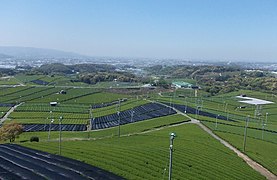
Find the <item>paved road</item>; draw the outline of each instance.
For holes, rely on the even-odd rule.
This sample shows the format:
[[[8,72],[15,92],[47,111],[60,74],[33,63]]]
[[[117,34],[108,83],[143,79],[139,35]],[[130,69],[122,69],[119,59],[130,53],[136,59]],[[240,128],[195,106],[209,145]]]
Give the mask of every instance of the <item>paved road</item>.
[[[21,103],[10,108],[10,109],[5,115],[5,116],[0,119],[0,124],[2,124],[6,119],[7,121],[8,116],[19,106],[23,104],[25,102],[23,102]]]
[[[65,180],[69,179],[80,180],[86,179],[113,180],[119,180],[123,179],[123,178],[101,169],[84,163],[79,161],[67,158],[60,156],[38,151],[13,144],[2,144],[0,147],[0,179],[34,179],[38,180],[43,179],[61,179]]]

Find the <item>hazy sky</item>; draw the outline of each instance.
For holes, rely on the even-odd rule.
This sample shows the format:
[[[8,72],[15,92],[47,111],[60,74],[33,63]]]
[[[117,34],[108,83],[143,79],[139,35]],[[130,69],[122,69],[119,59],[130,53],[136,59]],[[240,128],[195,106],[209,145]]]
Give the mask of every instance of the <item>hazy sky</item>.
[[[97,56],[136,57],[176,58],[191,59],[253,60],[268,60],[277,62],[277,0],[0,0],[0,46],[20,46],[49,48],[75,52],[88,55]]]

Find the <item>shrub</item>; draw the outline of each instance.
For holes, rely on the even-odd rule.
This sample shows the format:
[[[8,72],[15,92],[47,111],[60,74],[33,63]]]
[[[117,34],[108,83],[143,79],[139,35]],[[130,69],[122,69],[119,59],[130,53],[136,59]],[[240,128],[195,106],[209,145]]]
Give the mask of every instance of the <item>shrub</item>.
[[[30,142],[39,142],[39,137],[34,136],[30,138]]]

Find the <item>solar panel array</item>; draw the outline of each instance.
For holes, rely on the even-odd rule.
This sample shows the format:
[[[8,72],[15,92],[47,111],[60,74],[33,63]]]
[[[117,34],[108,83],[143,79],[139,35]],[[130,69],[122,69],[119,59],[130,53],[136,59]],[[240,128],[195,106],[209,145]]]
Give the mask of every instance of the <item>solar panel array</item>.
[[[225,116],[220,115],[211,113],[209,112],[203,111],[199,109],[193,108],[188,106],[177,104],[171,104],[172,105],[171,106],[180,111],[186,113],[193,114],[197,114],[203,116],[214,118],[218,117],[217,118],[222,120],[235,121],[231,119],[230,119]],[[169,105],[171,105],[169,104],[171,103],[163,103]]]
[[[59,124],[27,124],[23,124],[23,131],[25,132],[42,131],[50,131],[48,130],[55,131],[59,131],[60,129],[60,128]],[[64,131],[85,131],[87,128],[85,124],[61,124],[61,130]]]
[[[130,123],[159,117],[174,114],[177,112],[171,108],[168,107],[157,103],[149,103],[144,105],[136,107],[132,109],[127,110],[109,115],[95,118],[91,120],[92,128],[93,129],[102,129],[111,127],[118,126],[120,120],[120,125],[122,125]]]
[[[105,116],[99,117],[96,118],[91,120],[91,129],[102,129],[117,126],[119,125],[119,119],[120,121],[120,125],[122,125],[134,122],[143,121],[143,120],[155,118],[169,115],[176,114],[177,112],[171,108],[161,104],[155,103],[148,103],[134,108]],[[24,132],[41,131],[59,131],[60,127],[60,125],[58,124],[23,124],[23,126]],[[63,131],[83,131],[87,130],[87,125],[85,124],[61,124],[61,129]]]

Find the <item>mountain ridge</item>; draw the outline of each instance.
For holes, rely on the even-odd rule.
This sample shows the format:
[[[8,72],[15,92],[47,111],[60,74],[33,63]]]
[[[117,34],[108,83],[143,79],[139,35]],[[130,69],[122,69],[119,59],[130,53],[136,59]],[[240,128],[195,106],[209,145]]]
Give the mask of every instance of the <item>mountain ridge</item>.
[[[16,57],[23,58],[85,58],[90,56],[88,56],[82,55],[77,53],[64,51],[60,50],[44,48],[25,47],[17,46],[0,46],[0,54],[2,54],[6,56]]]

